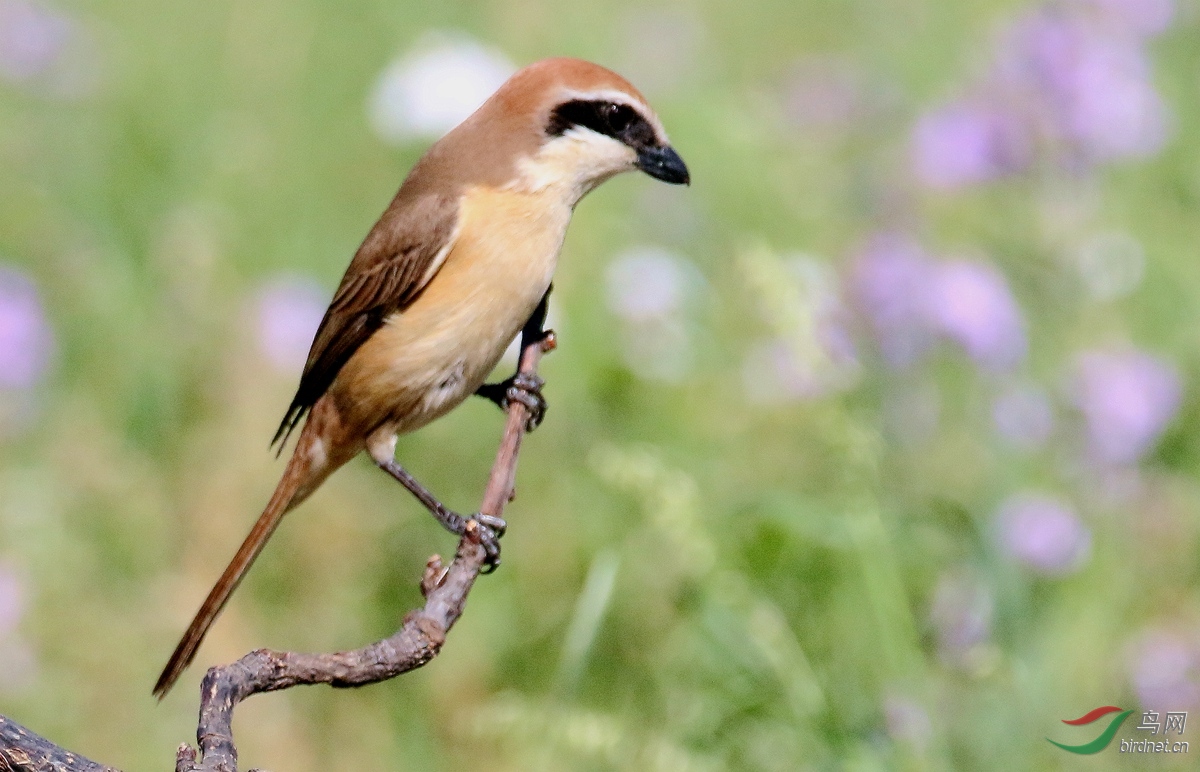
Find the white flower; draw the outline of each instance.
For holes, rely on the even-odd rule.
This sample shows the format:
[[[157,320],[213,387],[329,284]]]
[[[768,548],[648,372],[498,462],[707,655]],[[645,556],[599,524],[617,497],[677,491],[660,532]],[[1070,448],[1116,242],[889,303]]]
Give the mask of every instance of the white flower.
[[[461,122],[483,103],[515,70],[515,66],[501,53],[459,33],[434,33],[423,38],[411,52],[394,60],[384,69],[370,95],[368,107],[370,125],[383,141],[399,144],[415,138],[437,138]]]
[[[1078,269],[1089,296],[1095,300],[1104,301],[1118,299],[1131,293],[1142,281],[1145,268],[1145,255],[1141,244],[1130,234],[1118,231],[1096,233],[1089,237],[1078,247],[1076,255]]]
[[[694,264],[684,257],[662,248],[649,245],[639,245],[624,251],[607,267],[606,276],[608,307],[620,320],[623,334],[622,350],[629,368],[643,378],[678,383],[687,376],[693,365],[692,322],[689,317],[689,308],[704,285],[704,278]]]
[[[699,282],[698,271],[683,259],[668,250],[652,246],[636,246],[622,253],[606,269],[609,308],[618,316],[632,322],[642,322],[669,317],[680,310],[686,297]]]

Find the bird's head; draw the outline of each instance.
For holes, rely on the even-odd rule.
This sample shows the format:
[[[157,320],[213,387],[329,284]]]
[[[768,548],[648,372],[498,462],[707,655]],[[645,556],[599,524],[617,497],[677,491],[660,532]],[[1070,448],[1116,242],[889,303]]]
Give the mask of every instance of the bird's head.
[[[670,144],[663,126],[640,92],[621,76],[598,65],[577,59],[559,58],[540,61],[518,71],[464,125],[503,127],[505,135],[524,137],[514,153],[510,187],[532,191],[559,189],[572,206],[585,194],[604,181],[622,172],[637,170],[671,184],[689,184],[690,178],[686,165]]]

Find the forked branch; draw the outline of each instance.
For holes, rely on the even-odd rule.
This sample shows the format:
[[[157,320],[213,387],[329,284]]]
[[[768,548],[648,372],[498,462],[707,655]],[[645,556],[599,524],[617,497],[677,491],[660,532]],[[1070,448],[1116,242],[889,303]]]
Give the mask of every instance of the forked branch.
[[[329,684],[335,687],[354,687],[387,680],[426,664],[439,654],[448,632],[463,612],[468,593],[484,565],[485,555],[478,528],[473,520],[460,540],[454,560],[446,567],[438,556],[430,557],[419,585],[426,601],[423,607],[408,612],[400,629],[387,638],[355,650],[325,654],[307,654],[259,649],[231,664],[210,669],[202,681],[199,722],[197,731],[198,749],[184,744],[177,751],[175,772],[237,772],[237,752],[232,733],[233,709],[250,695],[308,684]],[[0,772],[119,772],[69,752],[0,715]],[[514,400],[509,404],[506,426],[479,511],[499,517],[513,496],[517,457],[530,413],[526,406]],[[542,355],[555,347],[553,332],[542,332],[542,318],[534,318],[523,331],[519,372],[535,375]]]

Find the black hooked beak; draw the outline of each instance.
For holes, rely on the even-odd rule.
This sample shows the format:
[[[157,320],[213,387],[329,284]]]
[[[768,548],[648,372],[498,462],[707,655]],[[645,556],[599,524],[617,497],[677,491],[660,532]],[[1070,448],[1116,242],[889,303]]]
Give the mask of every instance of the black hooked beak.
[[[671,146],[648,146],[638,150],[636,166],[652,177],[671,184],[690,185],[690,176],[687,168],[683,160]]]

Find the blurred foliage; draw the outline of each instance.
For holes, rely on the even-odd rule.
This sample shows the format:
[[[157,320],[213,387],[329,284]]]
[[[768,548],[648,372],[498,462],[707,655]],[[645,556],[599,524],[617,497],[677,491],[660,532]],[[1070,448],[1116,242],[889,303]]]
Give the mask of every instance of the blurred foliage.
[[[72,749],[125,769],[161,769],[194,730],[196,683],[205,668],[261,646],[319,651],[356,646],[389,633],[415,603],[421,565],[453,544],[408,496],[361,458],[338,473],[276,535],[177,689],[159,706],[149,688],[192,612],[271,492],[282,466],[266,447],[298,376],[269,365],[257,333],[256,291],[282,273],[311,277],[327,291],[428,140],[390,146],[372,134],[365,105],[380,72],[432,30],[461,30],[521,63],[561,53],[599,60],[642,84],[692,171],[693,187],[679,191],[627,174],[581,203],[564,249],[552,307],[562,346],[545,361],[549,419],[525,444],[501,571],[480,581],[443,654],[423,671],[356,691],[298,690],[252,699],[237,714],[242,763],[282,770],[575,769],[1132,769],[1174,761],[1108,752],[1079,761],[1045,742],[1092,739],[1058,722],[1107,703],[1136,708],[1173,694],[1172,710],[1200,709],[1200,511],[1196,336],[1200,326],[1200,111],[1196,108],[1200,21],[1193,3],[1178,6],[1170,29],[1148,44],[1154,82],[1171,114],[1165,147],[1140,157],[1080,165],[1040,156],[1018,171],[949,190],[921,184],[910,169],[912,129],[924,112],[968,89],[986,69],[999,25],[1038,4],[1013,0],[712,3],[406,2],[55,0],[75,37],[49,76],[0,80],[0,262],[33,277],[55,337],[51,370],[31,389],[3,393],[6,425],[0,444],[0,566],[19,579],[19,626],[0,630],[0,711]],[[1029,353],[995,372],[941,338],[908,367],[890,366],[852,292],[855,261],[876,233],[900,231],[936,255],[982,256],[1008,279]],[[1151,350],[1183,386],[1165,437],[1134,462],[1093,465],[1086,452],[1092,419],[1073,392],[1078,351],[1109,347]],[[495,408],[477,400],[399,444],[398,458],[454,508],[478,501],[502,425]],[[681,257],[687,298],[660,327],[643,328],[612,310],[613,257],[645,243]],[[1082,541],[1061,565],[1004,540],[1004,501],[1026,489],[1051,494]],[[1117,232],[1145,256],[1136,288],[1097,301],[1072,260],[1091,236]],[[1046,396],[1056,427],[1029,447],[1013,447],[993,427],[993,400],[1024,383]],[[828,314],[851,343],[843,350],[819,342]],[[780,371],[803,382],[762,390]],[[754,350],[776,369],[754,370]]]

